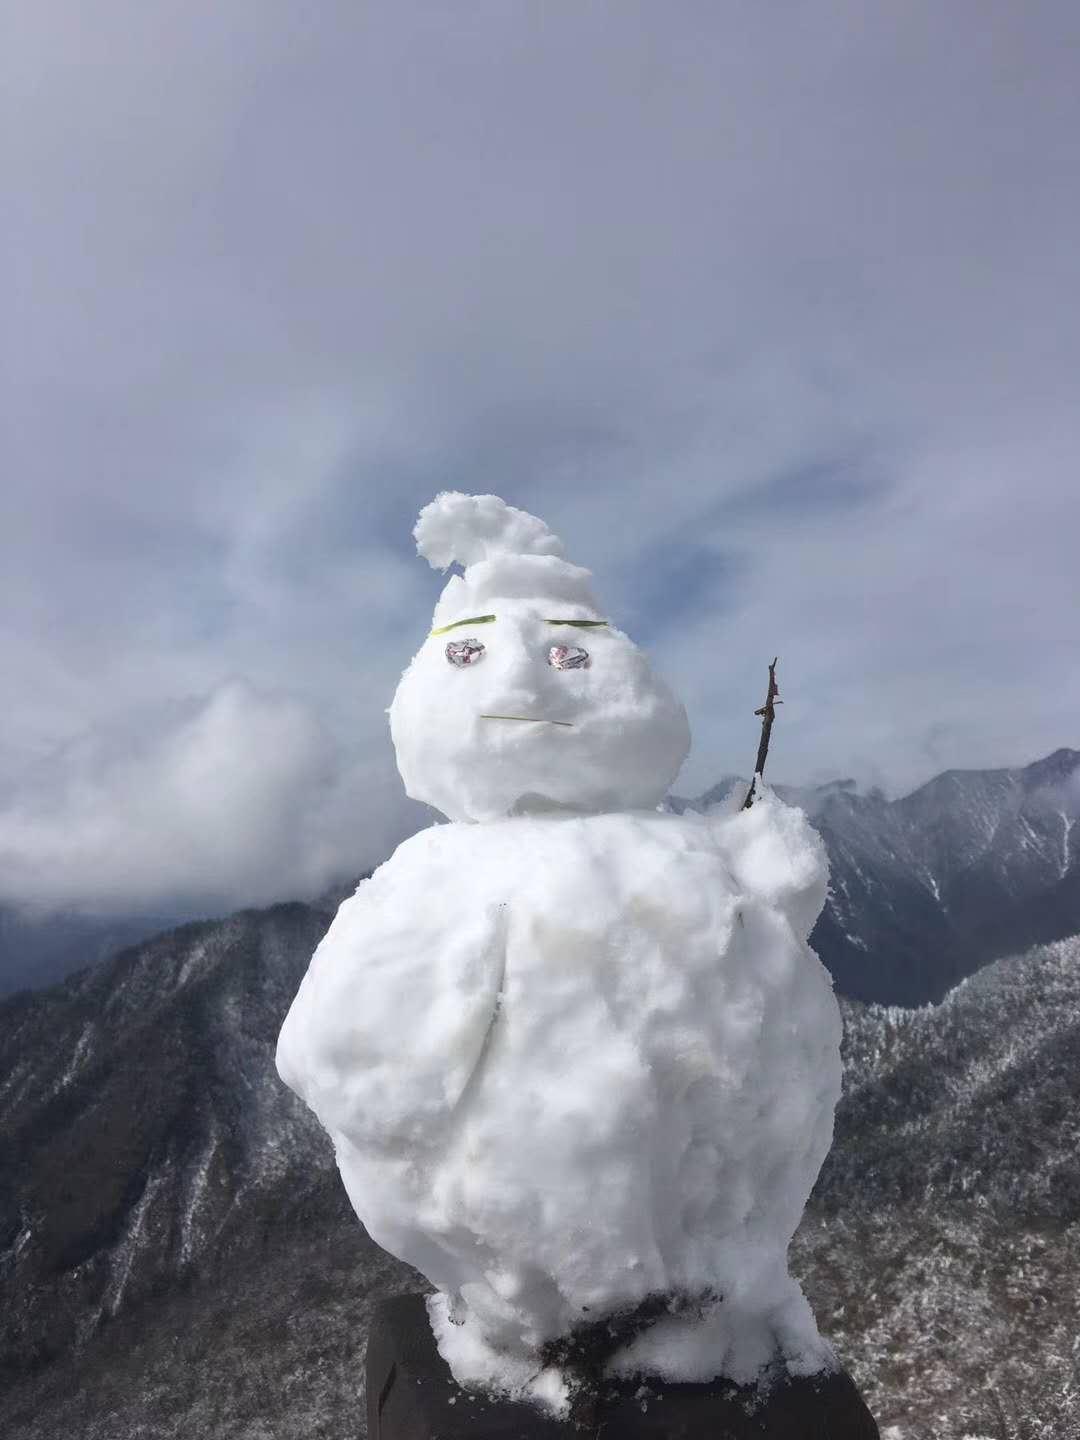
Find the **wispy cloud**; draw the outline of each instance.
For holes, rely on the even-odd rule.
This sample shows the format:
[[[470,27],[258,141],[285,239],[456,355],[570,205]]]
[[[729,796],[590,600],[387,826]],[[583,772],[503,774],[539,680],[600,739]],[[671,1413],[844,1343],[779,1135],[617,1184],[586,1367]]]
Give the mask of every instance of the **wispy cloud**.
[[[20,12],[1,75],[15,124],[3,265],[14,297],[3,343],[9,404],[0,513],[0,661],[7,691],[0,741],[0,826],[11,894],[155,903],[177,893],[252,900],[313,886],[337,856],[355,866],[414,823],[393,771],[383,711],[429,617],[440,581],[410,554],[416,509],[442,487],[495,491],[545,517],[687,699],[696,736],[684,793],[748,762],[765,662],[779,652],[786,705],[775,742],[776,771],[795,781],[848,771],[898,790],[947,765],[1021,762],[1065,742],[1080,700],[1075,654],[1079,331],[1075,321],[1080,10],[1070,5],[959,4],[671,7],[609,1],[584,7],[327,3],[303,26],[283,0],[226,6],[106,0],[92,15],[69,1]],[[209,826],[221,839],[200,860],[194,836]]]

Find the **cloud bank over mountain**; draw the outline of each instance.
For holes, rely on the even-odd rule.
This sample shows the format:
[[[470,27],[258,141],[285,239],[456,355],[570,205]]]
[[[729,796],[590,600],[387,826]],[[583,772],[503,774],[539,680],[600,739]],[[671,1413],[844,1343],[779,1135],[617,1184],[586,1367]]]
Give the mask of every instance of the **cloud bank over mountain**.
[[[60,763],[49,765],[0,816],[0,897],[38,907],[89,905],[104,912],[159,908],[174,912],[216,913],[235,904],[261,905],[287,894],[310,898],[333,881],[377,865],[404,835],[389,820],[395,809],[378,795],[380,777],[344,755],[313,709],[290,695],[259,692],[236,680],[219,688],[204,702],[183,704],[154,724],[127,736],[91,737],[67,748]],[[425,813],[416,805],[416,824]]]

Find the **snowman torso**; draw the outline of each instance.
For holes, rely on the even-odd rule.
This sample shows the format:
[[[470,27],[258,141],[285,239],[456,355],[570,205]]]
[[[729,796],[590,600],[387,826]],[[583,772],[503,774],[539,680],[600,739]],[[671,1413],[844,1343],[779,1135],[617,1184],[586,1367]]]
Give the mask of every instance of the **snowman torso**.
[[[807,860],[802,817],[773,803],[720,820],[646,812],[521,817],[480,825],[438,825],[410,839],[344,904],[318,950],[281,1034],[278,1066],[330,1130],[353,1205],[377,1241],[414,1265],[483,1320],[484,1334],[513,1349],[560,1333],[585,1311],[630,1302],[657,1290],[737,1290],[775,1274],[829,1143],[839,1083],[839,1018],[828,977],[804,941],[823,898],[824,868]]]

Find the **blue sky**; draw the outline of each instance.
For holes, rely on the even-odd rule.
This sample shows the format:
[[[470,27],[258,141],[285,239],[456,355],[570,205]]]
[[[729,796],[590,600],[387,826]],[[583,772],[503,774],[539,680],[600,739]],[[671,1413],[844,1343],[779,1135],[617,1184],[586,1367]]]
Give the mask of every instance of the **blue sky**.
[[[1080,333],[1077,296],[1080,9],[1065,3],[595,3],[384,4],[104,0],[92,10],[64,0],[13,16],[2,69],[10,223],[5,223],[4,479],[0,510],[0,658],[9,687],[0,728],[0,900],[106,907],[218,909],[314,891],[335,872],[372,864],[427,817],[400,794],[383,714],[443,582],[411,553],[415,511],[442,488],[495,493],[544,517],[686,700],[696,743],[678,789],[690,793],[751,762],[766,661],[779,653],[784,706],[772,757],[777,777],[799,782],[850,774],[898,793],[945,767],[1022,763],[1079,737],[1080,669],[1076,663]]]

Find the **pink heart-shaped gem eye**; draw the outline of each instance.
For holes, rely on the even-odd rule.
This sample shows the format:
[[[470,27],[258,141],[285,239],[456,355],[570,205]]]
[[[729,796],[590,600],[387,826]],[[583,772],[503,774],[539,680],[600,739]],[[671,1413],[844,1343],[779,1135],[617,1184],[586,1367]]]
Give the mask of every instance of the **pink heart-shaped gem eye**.
[[[556,645],[551,647],[548,654],[548,663],[554,668],[561,670],[587,668],[591,662],[588,652],[583,648],[575,646]]]
[[[450,642],[445,647],[446,658],[451,665],[462,668],[476,664],[482,659],[485,653],[485,646],[478,640],[472,637]]]

